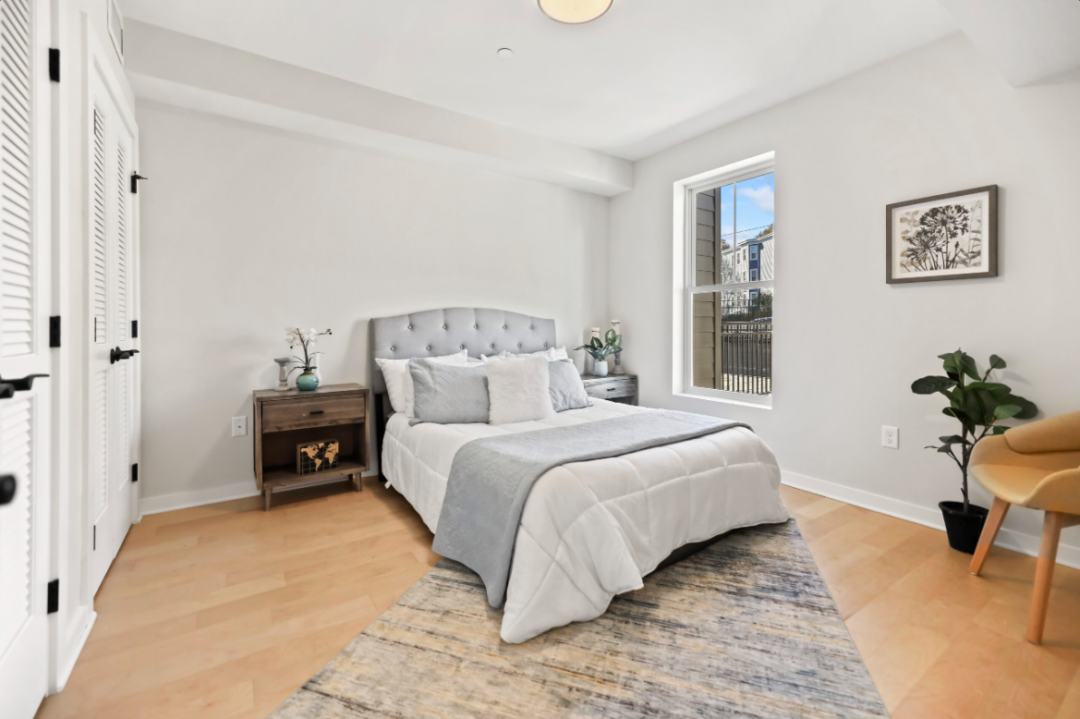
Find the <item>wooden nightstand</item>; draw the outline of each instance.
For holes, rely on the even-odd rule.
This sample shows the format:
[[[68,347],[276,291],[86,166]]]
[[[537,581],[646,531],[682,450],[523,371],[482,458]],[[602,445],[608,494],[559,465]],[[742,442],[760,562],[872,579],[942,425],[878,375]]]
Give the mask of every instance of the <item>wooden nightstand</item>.
[[[321,386],[312,392],[260,390],[254,392],[254,460],[257,485],[264,495],[264,508],[269,511],[272,494],[318,485],[351,480],[357,492],[362,489],[361,474],[367,466],[369,424],[367,388],[358,383]],[[336,438],[340,449],[337,468],[303,475],[297,472],[297,444]]]
[[[633,405],[638,405],[638,388],[637,375],[627,374],[629,375],[598,377],[590,375],[581,375],[587,394],[590,396]]]

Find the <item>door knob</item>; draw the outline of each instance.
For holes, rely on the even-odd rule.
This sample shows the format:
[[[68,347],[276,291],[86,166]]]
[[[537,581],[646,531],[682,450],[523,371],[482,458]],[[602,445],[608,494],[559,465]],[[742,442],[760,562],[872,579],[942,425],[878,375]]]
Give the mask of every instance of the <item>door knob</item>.
[[[139,353],[139,350],[131,349],[133,350],[121,350],[118,346],[110,350],[110,364],[114,364],[119,361],[129,359],[135,354]]]
[[[0,477],[0,506],[10,503],[14,498],[16,491],[16,481],[14,475],[4,475]]]

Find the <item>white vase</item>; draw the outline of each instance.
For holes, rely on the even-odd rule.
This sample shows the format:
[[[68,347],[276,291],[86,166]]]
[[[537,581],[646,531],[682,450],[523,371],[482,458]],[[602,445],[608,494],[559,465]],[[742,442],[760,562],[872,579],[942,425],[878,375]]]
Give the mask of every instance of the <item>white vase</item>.
[[[604,377],[608,375],[608,362],[605,360],[594,360],[593,367],[593,375],[597,377]]]

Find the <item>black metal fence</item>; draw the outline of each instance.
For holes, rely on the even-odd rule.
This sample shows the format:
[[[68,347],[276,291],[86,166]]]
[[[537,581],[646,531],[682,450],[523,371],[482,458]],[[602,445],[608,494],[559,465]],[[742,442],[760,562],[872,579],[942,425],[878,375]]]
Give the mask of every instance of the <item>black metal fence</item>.
[[[734,392],[762,395],[770,394],[772,390],[771,372],[772,362],[772,322],[770,317],[747,321],[729,321],[726,310],[721,328],[720,365],[717,375],[717,389]]]

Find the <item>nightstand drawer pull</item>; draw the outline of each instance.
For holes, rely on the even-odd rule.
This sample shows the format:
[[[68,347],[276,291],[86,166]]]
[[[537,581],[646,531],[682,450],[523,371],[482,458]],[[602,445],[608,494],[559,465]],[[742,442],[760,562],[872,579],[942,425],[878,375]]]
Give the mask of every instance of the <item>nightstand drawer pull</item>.
[[[315,416],[324,414],[325,410],[314,410],[309,413],[311,416]]]
[[[616,387],[610,387],[605,391],[612,392],[617,391],[618,388]]]

